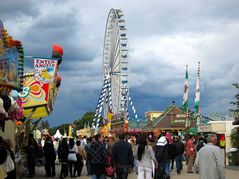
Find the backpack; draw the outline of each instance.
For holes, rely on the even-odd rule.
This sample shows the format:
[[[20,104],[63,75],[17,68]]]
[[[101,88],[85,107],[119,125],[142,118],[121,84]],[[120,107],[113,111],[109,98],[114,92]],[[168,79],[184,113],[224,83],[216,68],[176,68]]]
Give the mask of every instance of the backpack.
[[[15,166],[14,162],[11,157],[10,154],[9,150],[7,153],[7,157],[4,163],[3,162],[3,167],[6,173],[7,173],[14,170]]]

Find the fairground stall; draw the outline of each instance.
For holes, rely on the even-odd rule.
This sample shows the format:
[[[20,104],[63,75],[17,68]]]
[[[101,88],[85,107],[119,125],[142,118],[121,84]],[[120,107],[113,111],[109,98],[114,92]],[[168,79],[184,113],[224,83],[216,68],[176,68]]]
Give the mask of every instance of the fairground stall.
[[[24,165],[21,166],[26,167],[26,154],[24,149],[28,148],[27,147],[28,141],[28,134],[33,133],[35,137],[35,139],[41,137],[48,135],[43,129],[41,132],[41,136],[39,136],[39,131],[37,128],[40,121],[45,117],[49,116],[53,109],[54,104],[61,82],[61,78],[58,73],[58,69],[62,59],[63,52],[62,48],[58,45],[53,45],[53,52],[52,58],[32,57],[33,62],[34,66],[34,70],[30,72],[23,75],[23,90],[18,94],[21,99],[22,103],[22,107],[24,110],[23,117],[22,121],[18,123],[17,133],[17,146],[20,150]]]
[[[225,164],[228,165],[229,165],[229,160],[228,155],[229,151],[232,146],[231,145],[231,136],[230,138],[231,130],[234,128],[239,126],[237,125],[232,125],[233,121],[211,121],[207,124],[201,125],[198,126],[198,132],[201,133],[207,134],[208,133],[216,133],[218,137],[218,146],[222,149],[224,150],[225,156]]]
[[[23,88],[24,59],[24,50],[21,42],[12,38],[4,27],[2,22],[0,20],[0,128],[1,126],[0,135],[5,139],[10,139],[14,147],[16,143],[15,133],[16,129],[16,125],[18,125],[21,120],[23,116],[22,102],[20,97],[18,95],[19,92],[22,92]],[[18,166],[20,161],[19,148],[17,147],[13,149],[16,155],[16,166]]]
[[[157,118],[153,120],[148,120],[147,126],[143,127],[143,131],[147,133],[151,133],[155,128],[159,128],[163,131],[169,131],[173,134],[178,135],[182,135],[184,131],[191,127],[195,127],[195,121],[189,121],[190,115],[188,118],[187,116],[185,112],[184,112],[178,107],[174,104],[168,106],[162,114]]]

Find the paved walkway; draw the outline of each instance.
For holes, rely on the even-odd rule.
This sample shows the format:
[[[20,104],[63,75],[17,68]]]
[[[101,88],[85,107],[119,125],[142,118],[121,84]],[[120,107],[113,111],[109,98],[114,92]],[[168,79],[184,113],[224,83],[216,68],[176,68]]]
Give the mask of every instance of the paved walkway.
[[[182,175],[177,175],[175,171],[173,172],[172,173],[171,179],[199,179],[199,175],[197,174],[188,174],[184,169],[181,174]],[[239,171],[239,170],[226,169],[226,179],[238,179]],[[33,178],[42,179],[50,179],[52,178],[46,177],[45,176],[45,171],[44,167],[37,167],[36,170],[36,176]],[[91,179],[91,177],[87,177],[86,174],[86,170],[85,165],[82,172],[82,176],[76,178],[83,179]],[[136,179],[137,177],[137,175],[135,173],[131,173],[128,178],[129,179]],[[57,176],[54,178],[59,178],[60,168],[60,166],[56,166],[56,170]],[[27,179],[27,177],[24,177],[24,179]],[[70,178],[69,176],[68,178]]]

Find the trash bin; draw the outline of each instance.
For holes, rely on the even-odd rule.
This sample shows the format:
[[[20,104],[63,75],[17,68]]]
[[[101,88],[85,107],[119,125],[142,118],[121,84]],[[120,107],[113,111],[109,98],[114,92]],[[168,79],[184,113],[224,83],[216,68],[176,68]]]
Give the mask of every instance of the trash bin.
[[[236,149],[232,150],[230,150],[229,155],[229,166],[233,166],[237,165],[238,155],[238,150]]]

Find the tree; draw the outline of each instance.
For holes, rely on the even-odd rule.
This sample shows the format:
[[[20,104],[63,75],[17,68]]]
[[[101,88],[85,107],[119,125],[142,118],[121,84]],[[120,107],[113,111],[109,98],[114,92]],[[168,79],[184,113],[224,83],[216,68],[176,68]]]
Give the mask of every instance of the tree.
[[[236,100],[233,102],[229,102],[235,106],[235,109],[229,109],[230,112],[232,112],[235,119],[235,120],[239,120],[239,83],[236,83],[232,84],[232,85],[237,88],[237,92],[235,96],[234,97]]]
[[[239,149],[239,128],[234,128],[231,132],[231,136],[230,134],[231,139],[231,143],[232,147]]]
[[[89,126],[92,126],[93,121],[95,113],[93,112],[86,112],[83,117],[79,119],[74,121],[75,127],[76,125],[76,130],[83,129],[85,125],[88,125],[89,123]]]
[[[239,83],[234,83],[233,86],[235,86],[237,88],[237,92],[235,96],[234,96],[236,100],[233,102],[229,102],[235,106],[235,109],[231,109],[228,111],[232,112],[236,122],[237,121],[239,120]],[[239,128],[234,128],[231,132],[231,142],[232,146],[239,149]]]
[[[65,131],[68,135],[68,128],[70,124],[75,127],[73,128],[76,130],[83,129],[84,127],[85,126],[90,125],[88,126],[92,126],[93,121],[95,113],[93,112],[86,112],[82,117],[76,120],[72,123],[68,123],[62,124],[58,126],[51,128],[49,128],[49,132],[52,136],[53,135],[55,134],[57,129],[59,129],[60,133],[63,135]],[[102,119],[101,120],[102,122]]]
[[[68,135],[68,129],[69,125],[67,122],[66,124],[62,124],[58,126],[51,128],[49,128],[49,131],[50,135],[54,135],[56,132],[58,128],[60,132],[63,136],[65,131]]]

